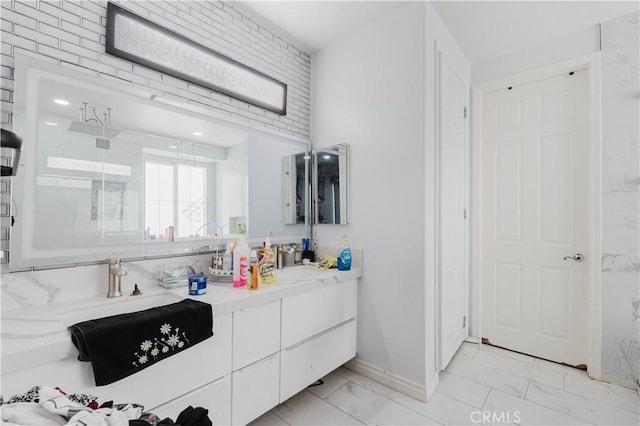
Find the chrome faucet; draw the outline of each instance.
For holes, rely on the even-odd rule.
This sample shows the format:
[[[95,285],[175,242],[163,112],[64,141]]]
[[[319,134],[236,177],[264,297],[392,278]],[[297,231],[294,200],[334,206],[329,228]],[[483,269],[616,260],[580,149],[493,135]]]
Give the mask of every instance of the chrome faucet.
[[[109,267],[108,295],[106,296],[109,298],[119,297],[122,296],[121,285],[121,277],[127,275],[126,269],[122,268],[120,259],[116,258],[107,259]]]

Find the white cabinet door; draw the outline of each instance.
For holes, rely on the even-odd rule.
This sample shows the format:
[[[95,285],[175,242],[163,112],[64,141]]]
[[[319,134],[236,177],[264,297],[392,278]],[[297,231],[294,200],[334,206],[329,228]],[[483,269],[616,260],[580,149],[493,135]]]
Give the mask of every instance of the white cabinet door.
[[[356,320],[352,319],[348,322],[331,329],[321,334],[281,352],[281,368],[280,401],[281,403],[336,368],[356,356]]]
[[[220,425],[231,424],[231,376],[228,375],[212,383],[206,385],[185,395],[179,397],[158,407],[148,410],[163,418],[169,417],[175,421],[178,416],[183,410],[189,406],[206,408],[209,412],[208,416],[212,420],[213,424]]]
[[[282,299],[282,348],[286,348],[356,316],[357,312],[357,279],[326,286],[294,296]]]
[[[248,423],[261,415],[278,404],[279,387],[280,353],[277,353],[271,356],[232,373],[232,421],[234,425],[243,425]]]
[[[280,349],[280,300],[276,300],[271,302],[247,308],[234,312],[233,323],[233,371],[237,370],[258,360],[275,353]]]

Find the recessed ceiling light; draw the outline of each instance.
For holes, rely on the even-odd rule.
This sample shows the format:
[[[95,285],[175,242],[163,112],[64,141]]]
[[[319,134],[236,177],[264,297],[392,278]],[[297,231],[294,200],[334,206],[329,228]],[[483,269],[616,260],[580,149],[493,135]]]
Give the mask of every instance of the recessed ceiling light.
[[[58,126],[58,123],[52,122],[46,121],[48,122],[43,123],[50,126]]]
[[[193,135],[198,136],[202,136],[203,134],[203,133],[196,131],[195,132],[194,130]]]
[[[54,102],[57,104],[65,106],[67,106],[71,103],[69,101],[62,99],[54,99]]]
[[[168,148],[172,149],[176,149],[178,147],[175,145],[169,145]]]

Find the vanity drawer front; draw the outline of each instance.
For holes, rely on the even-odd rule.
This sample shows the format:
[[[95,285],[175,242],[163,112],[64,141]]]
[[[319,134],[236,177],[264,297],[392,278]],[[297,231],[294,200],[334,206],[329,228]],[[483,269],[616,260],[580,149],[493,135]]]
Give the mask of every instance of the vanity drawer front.
[[[234,371],[239,369],[276,352],[280,349],[280,300],[276,300],[271,302],[243,309],[233,313],[233,369]]]
[[[357,279],[321,287],[315,290],[282,299],[282,348],[286,348],[356,316],[357,312]]]
[[[273,355],[232,373],[232,420],[234,425],[242,424],[246,424],[263,414],[278,404],[279,386],[280,352]]]
[[[222,378],[162,405],[146,411],[153,412],[161,418],[169,417],[175,421],[179,414],[190,405],[194,407],[203,407],[209,410],[208,416],[215,424],[226,425],[231,424],[231,376],[230,374]]]
[[[356,353],[356,319],[347,322],[327,331],[304,342],[281,352],[281,367],[280,404],[284,401],[354,357]]]

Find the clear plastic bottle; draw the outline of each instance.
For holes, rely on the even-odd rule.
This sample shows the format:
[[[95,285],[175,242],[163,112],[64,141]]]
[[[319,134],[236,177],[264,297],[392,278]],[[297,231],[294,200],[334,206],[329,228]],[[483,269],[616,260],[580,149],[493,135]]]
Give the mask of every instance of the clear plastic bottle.
[[[337,261],[338,270],[347,271],[351,269],[352,258],[352,254],[349,243],[349,238],[344,234],[341,240],[343,247],[339,254]]]

